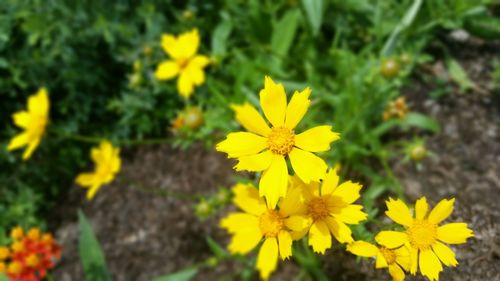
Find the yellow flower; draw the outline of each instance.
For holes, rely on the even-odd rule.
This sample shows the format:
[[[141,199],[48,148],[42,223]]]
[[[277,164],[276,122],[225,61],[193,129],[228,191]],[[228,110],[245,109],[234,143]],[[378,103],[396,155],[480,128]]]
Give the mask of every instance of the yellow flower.
[[[410,253],[408,248],[404,246],[392,249],[381,246],[376,246],[370,243],[363,241],[355,241],[347,246],[347,250],[356,255],[363,257],[376,257],[376,268],[388,268],[389,272],[393,279],[393,281],[402,281],[405,279],[405,275],[404,271],[409,271],[410,267]]]
[[[348,181],[338,185],[339,179],[335,169],[330,169],[321,185],[317,182],[313,182],[306,184],[296,177],[292,178],[296,181],[292,185],[291,189],[297,189],[301,191],[301,198],[296,199],[298,205],[289,212],[293,215],[301,215],[310,219],[310,227],[306,228],[304,234],[309,233],[309,243],[315,252],[323,254],[332,244],[332,234],[339,243],[349,243],[353,242],[352,233],[350,229],[346,224],[357,224],[361,221],[365,220],[368,216],[362,210],[362,206],[357,204],[353,204],[360,196],[359,192],[362,187],[359,184]],[[293,190],[289,193],[294,194]]]
[[[216,148],[219,151],[227,153],[229,158],[238,158],[238,164],[234,167],[238,171],[263,171],[259,184],[261,196],[265,196],[270,208],[274,208],[281,197],[285,196],[287,190],[288,174],[288,169],[285,157],[289,157],[293,169],[298,177],[306,183],[324,178],[327,168],[326,163],[312,152],[320,152],[329,150],[331,142],[339,139],[339,134],[332,131],[330,126],[318,126],[296,135],[294,130],[307,111],[310,103],[309,96],[311,91],[308,87],[301,92],[295,92],[288,105],[285,91],[282,84],[275,84],[271,78],[266,76],[264,89],[260,91],[260,104],[265,115],[273,127],[270,127],[257,110],[248,103],[241,105],[233,106],[238,122],[250,132],[242,132],[230,133],[225,140],[219,143]]]
[[[119,148],[113,147],[111,143],[107,141],[102,141],[98,147],[91,150],[91,157],[96,166],[94,172],[90,173],[80,173],[76,179],[76,182],[83,187],[88,188],[87,196],[88,200],[91,200],[102,185],[109,183],[114,179],[116,174],[119,172],[121,164],[121,160],[119,156]]]
[[[439,280],[439,273],[443,270],[442,265],[455,267],[458,263],[452,250],[442,242],[450,244],[458,244],[465,243],[468,238],[473,237],[473,231],[468,228],[466,223],[451,223],[441,226],[437,225],[447,218],[453,211],[453,207],[455,199],[448,200],[444,199],[438,203],[434,209],[427,215],[429,209],[425,196],[416,201],[415,210],[415,218],[413,218],[408,207],[400,199],[386,201],[387,207],[386,215],[397,223],[405,226],[405,231],[383,231],[378,234],[376,238],[377,243],[389,248],[396,248],[403,245],[409,246],[411,257],[411,265],[410,272],[414,275],[417,271],[417,264],[420,269],[420,272],[431,280]]]
[[[161,45],[165,52],[170,56],[171,60],[164,61],[159,64],[155,72],[155,77],[159,80],[168,80],[178,76],[177,87],[180,95],[189,98],[194,90],[194,86],[198,86],[204,83],[205,79],[205,74],[203,69],[208,65],[210,61],[208,57],[203,55],[197,55],[200,41],[199,33],[197,29],[193,29],[192,31],[181,34],[177,38],[173,35],[169,34],[164,34],[161,39]]]
[[[16,240],[21,240],[24,236],[24,231],[22,227],[20,226],[15,226],[11,231],[10,235],[13,240],[18,241]]]
[[[284,260],[292,255],[292,240],[296,239],[294,232],[302,233],[307,224],[306,220],[299,216],[290,216],[289,212],[293,207],[294,196],[282,199],[280,210],[276,210],[267,206],[264,199],[260,197],[256,188],[249,184],[238,184],[232,189],[235,195],[233,199],[234,204],[240,208],[243,212],[235,212],[222,219],[220,225],[232,235],[231,241],[228,247],[230,252],[236,254],[245,254],[249,252],[253,249],[263,240],[263,242],[258,254],[256,267],[260,272],[261,279],[267,280],[269,276],[277,267],[278,255]]]
[[[10,255],[10,251],[9,248],[5,247],[6,246],[1,246],[0,249],[0,261],[6,260]]]
[[[45,88],[41,88],[36,94],[29,97],[27,105],[28,109],[14,113],[12,117],[15,125],[25,130],[13,138],[8,145],[7,149],[10,151],[26,146],[28,146],[23,155],[23,160],[27,160],[39,144],[45,132],[48,121],[49,101],[47,91]]]

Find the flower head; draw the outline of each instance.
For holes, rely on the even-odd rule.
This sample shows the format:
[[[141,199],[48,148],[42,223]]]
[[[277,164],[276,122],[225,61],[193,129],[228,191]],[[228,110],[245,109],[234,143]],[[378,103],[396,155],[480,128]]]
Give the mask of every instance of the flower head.
[[[409,250],[405,245],[397,248],[389,248],[382,246],[376,246],[370,243],[363,241],[355,241],[347,246],[348,251],[358,256],[365,257],[374,257],[376,260],[376,268],[388,268],[389,272],[393,279],[393,281],[403,281],[405,278],[405,271],[409,271],[410,267],[410,254]]]
[[[91,150],[91,155],[92,159],[95,164],[95,170],[91,173],[80,173],[76,179],[76,182],[83,187],[88,188],[87,197],[90,201],[94,197],[96,193],[102,185],[110,183],[113,180],[120,169],[121,164],[121,160],[119,156],[119,148],[113,147],[111,143],[107,141],[102,141],[99,146]]]
[[[266,77],[264,88],[260,92],[260,104],[264,113],[271,126],[267,123],[258,111],[248,103],[241,105],[233,106],[238,122],[250,132],[242,132],[230,133],[225,140],[219,143],[216,148],[219,151],[227,153],[229,158],[237,158],[239,162],[234,168],[239,171],[263,171],[259,186],[261,196],[265,196],[270,208],[274,208],[280,198],[286,195],[288,182],[288,170],[286,156],[290,159],[292,167],[296,174],[303,182],[308,183],[324,178],[327,168],[326,162],[313,153],[329,150],[331,142],[339,139],[339,134],[332,131],[330,126],[317,126],[299,134],[295,133],[295,128],[308,110],[310,102],[309,98],[311,91],[308,87],[301,92],[295,92],[288,104],[286,94],[282,84],[276,84],[270,77]]]
[[[383,117],[384,121],[385,121],[396,118],[402,119],[406,117],[406,116],[409,111],[409,109],[407,105],[405,97],[399,97],[393,101],[390,101],[385,110],[383,114]]]
[[[0,255],[0,272],[5,272],[10,279],[14,281],[40,281],[44,279],[48,270],[54,268],[56,261],[60,258],[61,248],[53,239],[46,239],[46,237],[52,237],[50,234],[41,232],[38,228],[31,228],[25,236],[24,231],[20,232],[18,226],[10,233],[17,234],[12,236],[13,240],[9,248],[5,247],[0,247],[0,252],[4,253]]]
[[[302,233],[308,224],[307,219],[301,216],[294,216],[289,213],[294,203],[296,196],[286,197],[281,201],[280,209],[269,208],[264,199],[260,197],[256,188],[249,184],[237,184],[233,189],[234,194],[233,203],[243,211],[231,213],[221,221],[220,225],[232,235],[231,241],[228,247],[231,253],[246,254],[256,247],[262,240],[263,242],[258,254],[256,267],[260,272],[261,279],[267,280],[272,272],[276,269],[278,259],[279,255],[283,261],[292,255],[292,240],[300,238],[296,233]]]
[[[194,91],[194,87],[203,84],[205,80],[205,74],[203,69],[208,65],[210,61],[208,57],[201,55],[197,55],[200,42],[199,34],[197,29],[193,29],[192,31],[184,33],[176,37],[170,34],[164,34],[161,39],[161,45],[165,52],[169,55],[171,59],[162,62],[156,67],[155,76],[158,80],[168,80],[178,76],[177,87],[180,95],[189,98]]]
[[[8,145],[7,149],[10,151],[26,146],[27,146],[22,157],[26,161],[32,154],[40,142],[44,134],[48,122],[49,102],[47,91],[45,88],[40,88],[36,94],[28,97],[27,110],[17,112],[12,115],[14,122],[14,124],[20,128],[24,129],[24,131],[12,138]]]
[[[438,203],[432,211],[428,213],[428,206],[426,198],[423,197],[416,201],[415,210],[415,217],[412,216],[408,207],[400,200],[389,199],[386,203],[388,209],[385,214],[397,223],[405,227],[405,231],[382,231],[375,238],[378,244],[382,245],[389,248],[395,248],[405,245],[410,249],[411,263],[410,273],[415,274],[417,271],[417,265],[422,274],[432,280],[439,280],[439,273],[443,270],[442,263],[446,266],[455,266],[459,263],[455,258],[454,252],[442,242],[449,244],[458,244],[465,243],[468,238],[473,237],[473,231],[468,228],[466,223],[451,223],[440,226],[438,225],[449,216],[453,211],[454,199],[449,200],[444,199]]]
[[[294,194],[294,190],[298,190],[301,197],[296,199],[296,206],[292,209],[291,214],[304,216],[308,218],[310,223],[305,233],[309,232],[309,243],[317,253],[324,253],[326,249],[330,248],[332,244],[332,235],[341,243],[349,243],[353,241],[351,229],[345,224],[357,224],[361,221],[365,220],[367,216],[362,210],[362,205],[353,204],[360,196],[361,185],[348,181],[338,185],[339,179],[335,169],[330,169],[325,178],[322,184],[315,182],[308,184],[303,183],[300,179],[294,177],[295,183],[292,185],[290,194]]]

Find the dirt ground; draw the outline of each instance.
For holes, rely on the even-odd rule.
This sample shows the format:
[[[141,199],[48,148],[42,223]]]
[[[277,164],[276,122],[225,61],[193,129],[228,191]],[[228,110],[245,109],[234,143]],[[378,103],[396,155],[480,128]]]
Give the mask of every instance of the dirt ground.
[[[203,221],[194,216],[191,200],[160,196],[145,191],[144,187],[153,187],[157,190],[193,194],[214,194],[219,186],[230,186],[234,180],[234,173],[231,168],[232,163],[221,154],[196,145],[187,151],[176,150],[167,146],[150,146],[127,152],[122,171],[114,183],[103,188],[92,202],[86,202],[83,190],[75,186],[61,198],[59,206],[50,219],[51,229],[57,229],[56,237],[64,246],[63,256],[54,273],[54,279],[60,281],[73,281],[84,280],[77,249],[77,211],[80,207],[88,217],[104,250],[109,268],[115,281],[149,281],[160,275],[170,273],[203,261],[211,256],[211,252],[205,241],[205,237],[209,236],[225,246],[229,237],[216,226],[223,213]],[[456,197],[456,209],[451,220],[468,222],[476,236],[466,244],[454,247],[460,265],[454,269],[447,268],[441,275],[441,280],[478,280],[500,280],[500,206],[500,107],[494,102],[489,88],[485,86],[485,93],[460,94],[457,90],[437,100],[430,99],[427,94],[434,88],[423,81],[415,80],[404,92],[413,110],[427,114],[439,120],[443,132],[429,137],[427,144],[433,155],[421,163],[423,168],[419,170],[412,164],[395,159],[393,165],[396,174],[405,188],[407,197],[411,202],[424,194],[433,206],[441,198]],[[334,280],[389,280],[389,276],[383,271],[375,271],[372,261],[357,262],[355,257],[342,251],[329,251],[323,259],[325,272]],[[482,56],[482,61],[477,62],[477,53],[466,53],[458,57],[474,80],[482,84],[490,80],[485,75],[487,62],[492,57]],[[225,262],[215,268],[206,269],[194,280],[235,280],[229,273],[241,270],[242,266],[237,263]],[[277,273],[270,280],[292,280],[300,273],[298,268],[291,260],[281,264]],[[406,280],[424,280],[416,277],[410,277]]]

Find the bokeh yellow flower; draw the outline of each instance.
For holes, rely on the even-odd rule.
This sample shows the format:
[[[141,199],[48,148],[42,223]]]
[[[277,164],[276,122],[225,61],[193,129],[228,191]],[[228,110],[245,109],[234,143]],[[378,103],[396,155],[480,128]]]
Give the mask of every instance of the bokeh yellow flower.
[[[12,138],[8,145],[7,149],[10,151],[26,146],[27,147],[22,156],[23,160],[28,160],[40,142],[45,132],[48,121],[49,106],[49,102],[47,90],[44,88],[40,88],[36,94],[28,97],[27,110],[20,111],[13,114],[14,124],[20,128],[24,129],[24,131]]]
[[[87,192],[87,199],[91,200],[102,185],[109,183],[113,180],[120,169],[121,165],[121,160],[119,156],[119,148],[113,147],[111,143],[107,141],[102,141],[99,146],[91,149],[91,157],[95,165],[95,170],[91,173],[80,173],[76,179],[76,183],[85,188],[90,188]]]
[[[426,198],[423,197],[416,201],[415,210],[415,218],[413,218],[409,208],[399,199],[386,201],[387,207],[386,215],[395,222],[405,227],[405,231],[382,231],[376,237],[377,243],[388,248],[395,248],[406,245],[410,248],[411,264],[410,272],[414,275],[419,267],[421,274],[427,277],[431,280],[439,280],[439,274],[443,269],[442,265],[455,267],[458,263],[452,250],[442,242],[449,244],[458,244],[465,243],[468,238],[473,237],[473,231],[467,227],[467,223],[451,223],[440,226],[438,225],[452,214],[455,199],[448,200],[444,199],[438,203],[432,211],[428,214],[428,206]]]
[[[409,249],[405,246],[403,246],[393,249],[387,248],[383,246],[376,246],[370,243],[363,241],[355,241],[347,246],[348,251],[358,256],[365,257],[374,257],[376,260],[376,268],[388,268],[388,269],[393,281],[403,281],[405,278],[405,271],[409,271],[411,262]]]
[[[292,240],[297,239],[293,232],[302,233],[307,224],[304,219],[299,216],[291,216],[288,212],[292,210],[292,202],[294,197],[286,198],[282,200],[281,208],[278,210],[268,207],[264,199],[260,197],[256,188],[249,184],[238,184],[233,188],[234,196],[233,201],[243,212],[234,212],[222,219],[220,225],[232,235],[231,241],[228,247],[229,251],[234,254],[246,254],[253,250],[262,241],[263,241],[258,254],[256,266],[260,273],[262,279],[267,280],[271,273],[277,268],[278,257],[284,260],[292,255]]]
[[[260,104],[265,116],[272,126],[270,127],[258,111],[248,103],[241,105],[233,106],[238,122],[250,132],[242,132],[230,133],[225,140],[219,143],[216,148],[219,151],[227,153],[229,158],[237,158],[239,162],[234,168],[238,171],[263,171],[259,186],[260,196],[265,196],[270,208],[274,208],[280,198],[286,195],[288,182],[288,169],[286,157],[290,159],[292,167],[298,177],[306,183],[324,178],[327,168],[325,161],[313,153],[330,150],[330,143],[340,138],[338,133],[333,132],[331,126],[318,126],[296,135],[294,130],[307,111],[310,103],[309,97],[311,93],[310,89],[306,88],[301,92],[295,92],[288,104],[286,94],[282,84],[276,84],[270,77],[266,76],[264,87],[260,92]]]
[[[169,80],[178,76],[177,87],[179,94],[184,97],[188,98],[192,95],[195,86],[198,86],[204,83],[205,77],[204,68],[209,64],[210,60],[207,56],[197,54],[200,42],[199,34],[197,29],[193,29],[192,31],[184,33],[176,37],[170,34],[164,34],[161,39],[161,44],[164,51],[169,55],[171,59],[162,62],[156,67],[155,76],[158,80]]]
[[[321,185],[319,182],[313,182],[306,184],[297,177],[293,177],[290,194],[295,194],[294,188],[300,191],[301,198],[297,198],[290,214],[303,216],[309,219],[309,227],[305,229],[304,235],[308,232],[309,236],[309,243],[315,252],[324,254],[325,250],[332,246],[332,234],[339,243],[349,243],[353,242],[352,233],[347,224],[357,224],[367,218],[367,214],[362,211],[362,205],[353,204],[360,196],[361,185],[350,181],[345,182],[339,185],[339,178],[335,169],[330,169]]]

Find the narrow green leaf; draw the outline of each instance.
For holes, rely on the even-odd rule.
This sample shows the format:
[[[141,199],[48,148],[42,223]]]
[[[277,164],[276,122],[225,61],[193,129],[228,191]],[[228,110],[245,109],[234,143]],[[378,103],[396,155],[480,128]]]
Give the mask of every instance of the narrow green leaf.
[[[83,212],[78,211],[80,234],[79,241],[79,252],[81,261],[85,275],[86,280],[91,281],[111,281],[110,276],[106,264],[105,258],[99,243],[96,238],[90,225]]]
[[[298,9],[294,9],[287,12],[274,26],[271,41],[271,47],[273,52],[280,57],[285,57],[287,54],[295,36],[297,30],[300,13]]]
[[[212,52],[213,55],[222,55],[226,53],[227,47],[227,42],[230,34],[233,27],[231,21],[226,19],[219,24],[217,26],[214,31],[212,38],[211,44]]]
[[[434,119],[430,117],[417,113],[411,113],[407,114],[406,118],[402,121],[402,126],[406,127],[413,126],[411,127],[416,127],[434,132],[434,133],[438,133],[440,130],[440,126],[438,122]]]
[[[217,258],[221,258],[229,256],[229,253],[215,241],[210,237],[206,237],[207,243],[213,253]]]
[[[306,13],[309,23],[311,26],[313,33],[313,35],[317,35],[320,29],[322,23],[324,8],[324,4],[325,4],[323,0],[302,0],[302,4]]]
[[[461,90],[462,91],[466,91],[474,87],[474,83],[470,80],[467,74],[460,64],[455,60],[451,58],[447,58],[447,65],[448,71],[452,80],[458,84]]]
[[[167,275],[153,279],[153,281],[188,281],[192,279],[198,272],[198,268],[194,267],[186,269]]]

